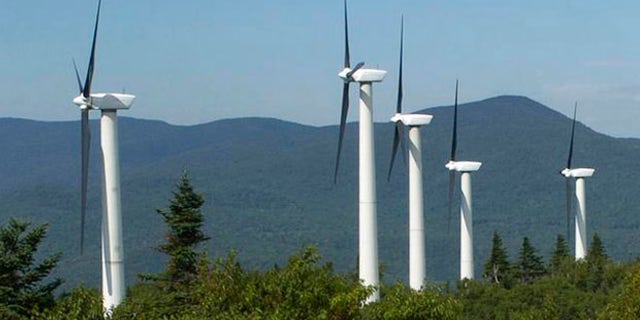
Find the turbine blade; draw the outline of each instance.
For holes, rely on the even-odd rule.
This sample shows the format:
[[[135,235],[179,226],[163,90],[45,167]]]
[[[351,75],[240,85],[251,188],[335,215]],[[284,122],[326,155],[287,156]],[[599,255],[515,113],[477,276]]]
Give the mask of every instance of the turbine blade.
[[[83,86],[80,77],[75,60],[76,59],[72,59],[73,64],[76,77],[77,83],[79,87],[79,92],[82,93],[83,91]]]
[[[81,109],[81,160],[82,164],[81,175],[81,222],[80,245],[80,252],[83,254],[85,221],[87,206],[88,173],[89,159],[90,138],[89,115],[89,109]]]
[[[449,175],[448,196],[448,209],[449,213],[448,218],[447,232],[449,233],[450,229],[450,226],[453,213],[453,204],[455,188],[455,183],[456,173],[454,170],[450,170]]]
[[[388,170],[387,181],[391,181],[390,180],[391,175],[399,145],[401,141],[403,142],[402,138],[403,130],[402,124],[399,120],[395,125],[394,135],[390,165]],[[403,15],[401,19],[400,51],[399,60],[399,68],[398,87],[397,98],[396,113],[402,113],[402,79],[403,45]],[[404,148],[403,149],[403,158],[404,156]]]
[[[452,143],[450,158],[451,161],[455,161],[455,158],[457,146],[457,123],[458,101],[458,80],[456,79],[455,97],[454,108],[453,124]]]
[[[570,178],[565,178],[566,203],[566,209],[565,213],[566,219],[566,223],[567,241],[570,237],[570,233],[571,213],[572,202],[571,191]]]
[[[400,144],[400,140],[402,133],[402,126],[401,122],[397,121],[395,126],[391,157],[390,162],[389,168],[388,170],[387,181],[390,181],[390,179],[395,160],[395,157],[397,153],[399,144]]]
[[[344,0],[344,21],[345,41],[345,46],[344,67],[349,69],[350,65],[350,54],[349,50],[348,31],[348,27],[347,6],[347,0]]]
[[[396,113],[402,113],[402,107],[403,89],[402,85],[403,63],[403,16],[401,19],[401,24],[400,47],[399,70],[398,87],[397,98]]]
[[[403,164],[406,169],[407,165],[407,157],[408,151],[407,153],[406,139],[404,133],[404,128],[405,127],[401,126],[399,131],[400,135],[400,151]]]
[[[572,127],[570,143],[569,152],[567,163],[567,169],[570,169],[571,167],[572,158],[574,141],[574,137],[576,121],[577,106],[577,102],[575,102],[574,109],[574,113]]]
[[[341,113],[339,135],[337,154],[336,158],[334,176],[334,185],[337,181],[337,178],[339,166],[342,145],[343,143],[345,129],[349,105],[349,83],[345,82],[343,86],[342,104]]]
[[[93,37],[90,57],[87,74],[86,75],[86,79],[83,91],[82,91],[84,98],[89,98],[90,94],[94,68],[95,62],[95,54],[96,42],[99,20],[101,4],[101,0],[99,0],[98,5],[95,24]]]

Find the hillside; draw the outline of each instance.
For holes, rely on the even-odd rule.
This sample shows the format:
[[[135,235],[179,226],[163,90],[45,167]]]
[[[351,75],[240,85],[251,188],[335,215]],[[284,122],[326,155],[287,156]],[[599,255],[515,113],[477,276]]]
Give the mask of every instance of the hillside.
[[[166,207],[174,184],[185,168],[190,172],[193,184],[206,198],[207,231],[211,238],[208,249],[212,256],[224,255],[231,247],[238,250],[240,260],[253,267],[266,267],[280,262],[303,244],[317,243],[322,254],[334,263],[338,270],[354,270],[356,260],[357,218],[357,123],[349,123],[338,183],[333,185],[332,176],[338,130],[336,126],[312,127],[273,119],[255,118],[228,119],[194,126],[176,126],[157,121],[120,118],[120,132],[126,271],[131,281],[137,273],[159,270],[162,259],[154,250],[164,233],[162,222],[154,209]],[[527,235],[543,255],[549,253],[556,234],[565,232],[563,204],[564,180],[558,173],[565,164],[571,119],[525,97],[502,96],[459,106],[459,159],[483,161],[483,168],[473,175],[476,276],[480,276],[494,228],[501,232],[511,256],[516,256],[522,237]],[[79,122],[44,122],[5,118],[0,120],[0,178],[0,219],[15,216],[50,224],[50,233],[44,249],[64,251],[64,260],[58,271],[69,283],[84,282],[95,286],[99,283],[99,239],[101,212],[99,132],[98,121],[92,120],[92,144],[89,205],[85,254],[79,257]],[[587,183],[589,233],[596,231],[601,235],[609,254],[618,259],[632,259],[639,255],[640,199],[634,195],[639,186],[640,140],[607,137],[579,124],[576,129],[575,166],[596,167],[596,174]],[[456,279],[458,271],[459,218],[454,215],[448,232],[446,198],[448,173],[444,167],[450,143],[452,107],[436,107],[420,111],[434,115],[433,123],[423,130],[428,277],[434,280]],[[398,165],[390,182],[386,178],[393,128],[389,122],[375,125],[379,204],[378,211],[380,257],[387,273],[385,280],[407,277],[407,179],[405,169]]]

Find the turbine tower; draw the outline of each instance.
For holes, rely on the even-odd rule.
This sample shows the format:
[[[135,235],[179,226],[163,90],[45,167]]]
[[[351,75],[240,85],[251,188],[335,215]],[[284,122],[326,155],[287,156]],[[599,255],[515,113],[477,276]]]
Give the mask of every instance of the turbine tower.
[[[403,135],[403,125],[409,127],[409,137],[410,141],[409,148],[409,228],[409,282],[412,289],[417,291],[421,289],[426,279],[425,254],[424,215],[423,187],[422,182],[422,151],[420,129],[421,126],[430,124],[433,116],[424,114],[402,114],[402,77],[403,55],[403,18],[401,24],[400,47],[399,75],[396,113],[390,120],[396,124],[395,128],[391,159],[387,179],[388,181],[390,178],[399,144]]]
[[[574,106],[574,112],[568,158],[566,168],[560,172],[565,177],[566,191],[566,207],[567,229],[567,240],[569,236],[569,230],[571,210],[571,194],[570,178],[575,178],[575,196],[578,202],[577,210],[575,218],[575,260],[585,259],[587,248],[586,215],[585,178],[592,176],[595,171],[593,168],[571,168],[574,141],[577,107],[577,101]]]
[[[360,86],[359,127],[359,255],[359,276],[365,286],[372,286],[376,289],[367,299],[367,303],[379,301],[378,247],[377,242],[377,202],[376,198],[374,146],[373,115],[372,83],[383,81],[387,71],[372,69],[365,69],[362,61],[353,68],[350,67],[350,60],[348,36],[347,5],[344,0],[345,50],[344,69],[337,75],[344,80],[343,89],[341,117],[338,146],[334,176],[334,184],[337,180],[339,163],[349,104],[349,83],[358,82]]]
[[[101,110],[101,145],[104,167],[102,238],[101,256],[102,260],[102,281],[103,303],[104,309],[108,313],[122,301],[125,293],[124,276],[124,259],[122,239],[122,224],[120,196],[117,120],[117,109],[129,109],[136,97],[128,94],[108,93],[91,93],[91,89],[95,60],[96,39],[99,21],[101,1],[99,0],[97,10],[89,64],[84,85],[81,82],[77,68],[74,61],[74,67],[78,84],[80,91],[80,95],[73,99],[73,103],[79,106],[81,110],[82,175],[81,182],[81,253],[83,249],[84,237],[84,225],[86,213],[90,135],[89,126],[89,110]]]
[[[451,218],[456,171],[461,173],[461,189],[462,193],[460,209],[460,270],[460,279],[474,279],[473,237],[472,202],[471,173],[480,169],[482,163],[473,161],[456,161],[457,137],[457,120],[458,98],[458,81],[456,80],[452,141],[450,160],[444,167],[450,170],[449,181],[449,222]]]

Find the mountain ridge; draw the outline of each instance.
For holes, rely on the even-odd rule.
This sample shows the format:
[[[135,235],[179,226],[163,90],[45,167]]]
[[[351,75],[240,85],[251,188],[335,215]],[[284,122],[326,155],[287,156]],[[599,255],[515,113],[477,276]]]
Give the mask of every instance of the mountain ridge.
[[[307,243],[316,243],[323,254],[341,271],[353,270],[356,258],[357,222],[357,122],[348,122],[338,183],[332,184],[338,130],[336,125],[316,127],[278,119],[257,117],[224,119],[191,126],[173,125],[162,121],[121,117],[119,121],[126,267],[128,281],[135,280],[135,274],[160,270],[164,258],[153,249],[162,238],[164,225],[154,211],[167,205],[173,187],[183,170],[189,170],[195,188],[205,197],[206,231],[212,238],[206,249],[213,256],[221,256],[234,247],[248,267],[267,267],[283,261],[289,253]],[[492,230],[500,231],[512,258],[516,257],[522,236],[528,236],[543,255],[549,253],[556,234],[565,232],[564,203],[564,179],[557,173],[564,167],[568,150],[571,118],[523,96],[500,96],[459,105],[459,159],[483,161],[483,167],[473,175],[476,276],[480,277],[482,264],[488,253]],[[44,250],[64,250],[64,258],[58,272],[72,284],[81,281],[97,286],[99,282],[99,227],[101,217],[99,127],[97,120],[91,120],[92,142],[86,246],[85,255],[79,257],[79,121],[47,122],[0,118],[0,148],[5,151],[0,160],[0,175],[4,178],[0,190],[0,220],[5,221],[8,216],[18,216],[38,222],[49,222],[51,230]],[[595,176],[587,180],[588,224],[589,236],[597,229],[612,257],[627,259],[639,255],[637,233],[640,223],[637,213],[640,202],[635,196],[639,165],[633,162],[640,156],[640,139],[607,137],[579,123],[576,127],[575,165],[596,167]],[[455,279],[458,271],[458,217],[454,215],[448,232],[446,189],[448,173],[444,167],[450,149],[452,106],[438,106],[417,111],[434,115],[432,123],[423,129],[426,234],[427,240],[427,274],[433,280]],[[388,183],[386,179],[393,129],[392,123],[375,123],[380,259],[387,267],[387,280],[407,278],[407,174],[400,161]]]

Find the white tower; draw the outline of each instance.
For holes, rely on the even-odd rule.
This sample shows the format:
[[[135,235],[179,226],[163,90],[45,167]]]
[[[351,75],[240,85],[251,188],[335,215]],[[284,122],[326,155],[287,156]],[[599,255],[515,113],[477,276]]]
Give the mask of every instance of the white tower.
[[[473,244],[472,199],[471,177],[470,173],[479,170],[481,163],[472,161],[451,161],[445,165],[450,171],[461,172],[461,189],[462,193],[460,211],[461,219],[460,230],[460,279],[474,279],[474,267]]]
[[[372,83],[383,81],[387,71],[359,68],[349,76],[351,69],[347,67],[338,75],[346,81],[354,81],[360,83],[359,124],[359,276],[366,286],[372,286],[376,288],[374,293],[368,298],[366,302],[374,302],[379,300],[378,244],[377,239],[377,202],[376,187],[373,115]]]
[[[574,169],[563,169],[562,174],[567,178],[575,178],[575,194],[577,201],[577,210],[575,218],[575,257],[576,261],[586,258],[587,248],[586,213],[585,178],[590,177],[594,174],[595,169],[591,168],[576,168]]]
[[[89,100],[80,95],[74,99],[74,103],[82,108],[101,109],[101,146],[104,166],[103,175],[103,213],[101,237],[102,279],[103,305],[108,312],[121,303],[125,296],[124,271],[124,259],[122,235],[122,218],[120,194],[120,175],[117,124],[117,109],[129,109],[136,96],[125,94],[103,93],[91,94]]]
[[[420,127],[429,124],[434,116],[422,114],[396,114],[391,119],[392,123],[400,121],[404,125],[409,127],[409,232],[409,279],[410,287],[414,290],[420,290],[425,283],[426,275],[424,216],[423,183],[422,164],[422,147],[420,131]]]

